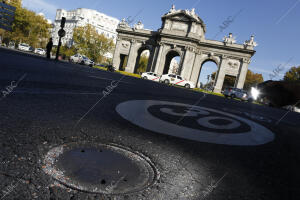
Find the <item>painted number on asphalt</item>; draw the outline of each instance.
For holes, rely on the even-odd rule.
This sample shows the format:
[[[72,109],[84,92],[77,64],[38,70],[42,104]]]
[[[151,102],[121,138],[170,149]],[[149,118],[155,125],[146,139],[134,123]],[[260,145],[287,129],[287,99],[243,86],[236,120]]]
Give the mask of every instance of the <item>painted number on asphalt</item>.
[[[197,141],[218,144],[245,146],[252,146],[265,144],[274,140],[274,134],[267,128],[255,122],[238,116],[213,109],[197,106],[193,106],[186,104],[165,101],[147,100],[132,100],[121,103],[116,107],[116,111],[125,119],[136,125],[154,132]]]

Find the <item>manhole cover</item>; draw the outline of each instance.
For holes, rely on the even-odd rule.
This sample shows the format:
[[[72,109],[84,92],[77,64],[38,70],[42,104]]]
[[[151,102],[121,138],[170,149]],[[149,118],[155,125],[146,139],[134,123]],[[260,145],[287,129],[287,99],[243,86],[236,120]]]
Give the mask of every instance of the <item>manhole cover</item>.
[[[130,151],[126,148],[116,145],[112,145],[84,143],[71,143],[56,147],[50,150],[45,157],[43,168],[45,172],[64,185],[71,188],[87,192],[109,194],[123,194],[135,192],[142,190],[154,184],[158,177],[158,172],[150,160],[150,159],[139,153]]]

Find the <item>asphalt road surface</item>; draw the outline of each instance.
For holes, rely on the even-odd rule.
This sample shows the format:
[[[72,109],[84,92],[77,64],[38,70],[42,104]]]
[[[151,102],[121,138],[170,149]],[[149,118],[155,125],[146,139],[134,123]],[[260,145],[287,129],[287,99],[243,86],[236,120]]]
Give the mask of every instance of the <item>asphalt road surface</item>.
[[[140,199],[167,200],[233,199],[238,200],[282,200],[299,199],[300,193],[299,151],[300,137],[300,114],[205,94],[130,77],[73,64],[51,61],[40,57],[4,49],[0,49],[0,191],[0,199],[119,199],[136,200]],[[98,162],[104,162],[95,155],[88,159],[88,146],[83,154],[69,153],[69,165],[65,173],[74,168],[81,159],[91,163],[81,166],[78,173],[69,173],[69,177],[64,182],[58,171],[52,169],[60,166],[53,157],[58,156],[57,150],[70,145],[107,145],[117,147],[140,156],[136,156],[136,162],[144,161],[150,164],[152,172],[142,173],[142,168],[135,171],[124,166],[142,166],[116,159],[107,150],[105,159],[114,165],[100,166]],[[91,192],[76,186],[69,186],[73,179],[78,180],[83,177],[88,182],[97,177],[97,170],[104,168],[108,170],[119,169],[123,173],[122,180],[128,173],[128,183],[113,182],[101,180],[103,186],[115,186],[104,192]],[[53,165],[46,165],[50,158]],[[122,186],[125,192],[117,192]],[[130,190],[136,186],[135,192]]]

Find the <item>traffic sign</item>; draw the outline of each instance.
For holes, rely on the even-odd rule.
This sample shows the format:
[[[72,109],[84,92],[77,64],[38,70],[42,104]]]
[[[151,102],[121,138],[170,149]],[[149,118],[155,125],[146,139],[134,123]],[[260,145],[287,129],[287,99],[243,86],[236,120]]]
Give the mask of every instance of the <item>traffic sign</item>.
[[[58,35],[61,37],[64,37],[66,34],[65,30],[61,29],[58,31]]]

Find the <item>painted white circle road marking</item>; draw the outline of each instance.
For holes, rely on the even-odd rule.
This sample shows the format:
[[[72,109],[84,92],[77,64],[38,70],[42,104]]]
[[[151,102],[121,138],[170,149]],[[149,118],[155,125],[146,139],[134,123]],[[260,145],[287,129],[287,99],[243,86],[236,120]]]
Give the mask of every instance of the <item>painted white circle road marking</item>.
[[[229,130],[230,129],[234,129],[240,127],[241,125],[242,124],[237,121],[229,118],[223,117],[218,117],[213,116],[209,117],[204,117],[197,120],[198,123],[203,126],[208,128],[215,129],[225,129]],[[220,120],[218,119],[224,120],[232,122],[226,125],[220,125],[214,124],[209,121],[213,120]]]
[[[196,109],[192,108],[189,108],[185,109],[185,114],[181,113],[174,112],[173,109],[167,108],[161,108],[160,111],[171,115],[178,116],[195,117],[199,115],[199,114],[204,115],[209,115],[209,112],[195,108]]]
[[[244,115],[252,119],[257,120],[264,122],[272,123],[273,120],[270,119],[263,116],[261,116],[254,114],[246,112],[244,112],[236,110],[225,108],[223,108],[223,111],[230,112],[236,114]]]
[[[203,142],[218,144],[232,145],[245,146],[252,146],[265,144],[272,141],[274,138],[274,134],[268,129],[259,124],[247,119],[231,114],[223,112],[218,110],[197,106],[193,106],[193,108],[196,107],[201,110],[215,113],[233,118],[245,123],[250,127],[250,131],[239,133],[222,133],[216,132],[185,127],[177,124],[168,122],[153,116],[148,110],[149,107],[158,105],[163,106],[178,106],[182,107],[191,108],[191,105],[186,104],[163,101],[149,100],[132,100],[121,103],[116,107],[116,111],[124,118],[132,123],[136,125],[154,132],[160,133],[177,137]],[[183,113],[182,116],[186,116]]]

